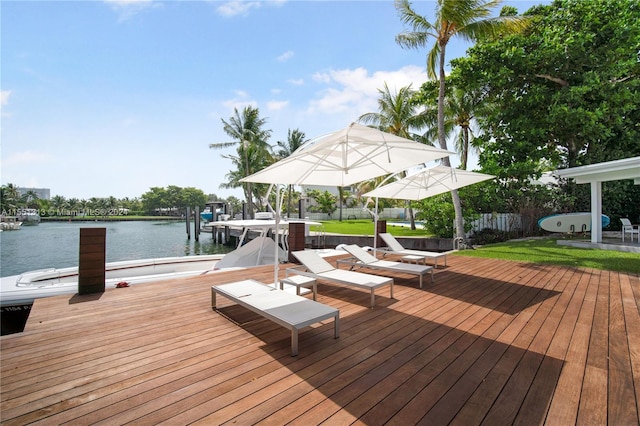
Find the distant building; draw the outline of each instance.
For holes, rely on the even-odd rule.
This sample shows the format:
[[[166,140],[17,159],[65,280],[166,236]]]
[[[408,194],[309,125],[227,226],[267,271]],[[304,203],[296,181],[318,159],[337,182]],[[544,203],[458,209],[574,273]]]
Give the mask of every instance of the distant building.
[[[36,194],[38,198],[38,199],[45,200],[49,200],[50,198],[50,188],[35,188],[17,187],[17,189],[21,196],[23,196],[30,192],[32,192]]]

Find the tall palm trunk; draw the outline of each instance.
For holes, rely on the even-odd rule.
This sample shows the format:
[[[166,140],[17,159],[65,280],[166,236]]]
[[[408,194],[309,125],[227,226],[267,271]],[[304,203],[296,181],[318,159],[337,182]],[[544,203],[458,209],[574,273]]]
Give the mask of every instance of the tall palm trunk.
[[[246,188],[247,206],[247,212],[250,219],[254,219],[254,206],[253,201],[252,186],[251,182],[247,182],[246,184],[247,190]],[[249,170],[248,146],[248,145],[245,141],[244,145],[245,167],[245,172],[248,177],[251,174]]]
[[[447,40],[439,41],[440,45],[439,66],[439,85],[438,108],[438,139],[440,147],[446,150],[447,146],[445,135],[444,102],[445,100],[445,53]],[[455,238],[459,238],[464,239],[464,225],[460,198],[457,190],[451,190],[452,201],[454,206],[455,218]],[[449,157],[444,157],[441,162],[446,166],[451,167]]]
[[[412,230],[416,230],[416,226],[415,221],[413,210],[410,201],[407,201],[408,207],[408,213],[410,220],[410,229]]]
[[[469,137],[470,131],[468,126],[464,126],[462,129],[463,143],[461,154],[461,168],[465,171],[467,168],[468,159],[469,151]]]

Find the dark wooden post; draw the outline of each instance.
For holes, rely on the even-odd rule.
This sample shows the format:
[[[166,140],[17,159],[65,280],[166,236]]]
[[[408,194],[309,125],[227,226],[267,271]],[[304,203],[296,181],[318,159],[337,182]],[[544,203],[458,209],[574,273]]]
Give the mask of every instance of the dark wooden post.
[[[186,208],[186,229],[187,237],[190,241],[191,236],[190,223],[191,209],[188,205]]]
[[[196,206],[195,208],[194,227],[195,241],[199,241],[200,227],[200,213],[199,206]],[[212,218],[215,220],[215,217]]]
[[[300,251],[305,249],[305,223],[289,223],[289,252],[288,256],[289,262],[296,263],[298,262],[292,254],[292,252],[296,251]]]
[[[387,231],[386,226],[387,224],[386,220],[378,220],[376,226],[375,234],[376,242],[376,246],[377,248],[381,247],[387,244],[384,244],[382,240],[379,236],[380,233],[386,233]]]
[[[81,295],[95,293],[101,293],[105,291],[106,267],[106,228],[81,228],[80,231],[78,293]]]

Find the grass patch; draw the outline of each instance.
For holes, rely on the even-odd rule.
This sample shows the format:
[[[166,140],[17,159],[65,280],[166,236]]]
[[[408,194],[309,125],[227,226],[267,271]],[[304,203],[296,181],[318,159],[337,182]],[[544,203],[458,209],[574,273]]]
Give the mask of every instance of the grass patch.
[[[457,252],[456,255],[472,257],[490,258],[546,264],[561,265],[633,273],[640,273],[640,254],[607,250],[577,248],[557,245],[556,239],[528,239],[488,245],[474,249]]]
[[[368,219],[363,219],[361,220],[347,220],[339,221],[335,220],[331,221],[321,221],[322,226],[311,226],[311,231],[323,231],[329,233],[348,235],[374,235],[374,222]],[[429,235],[424,229],[420,228],[412,231],[409,227],[397,226],[393,226],[393,222],[387,221],[387,231],[393,235],[398,236],[418,236],[425,237]]]

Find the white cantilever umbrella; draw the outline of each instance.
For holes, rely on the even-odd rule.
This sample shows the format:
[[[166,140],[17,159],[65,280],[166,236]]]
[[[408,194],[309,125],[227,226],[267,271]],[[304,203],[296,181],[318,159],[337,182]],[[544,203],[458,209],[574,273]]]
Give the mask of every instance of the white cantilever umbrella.
[[[375,189],[364,194],[364,196],[371,197],[412,200],[420,200],[466,186],[494,178],[495,176],[443,166],[435,166],[435,167],[424,169],[419,172]]]
[[[391,173],[402,171],[414,166],[445,157],[454,153],[417,142],[356,123],[353,123],[346,128],[312,140],[286,158],[260,171],[240,180],[246,182],[278,184],[332,186],[342,187]]]
[[[455,153],[420,143],[353,122],[346,128],[312,140],[286,158],[260,171],[242,179],[241,182],[267,183],[278,185],[313,185],[342,187],[388,174],[405,170],[411,167],[445,157]],[[276,199],[276,239],[278,234],[280,202]],[[276,261],[274,275],[276,284],[278,279],[278,265]],[[276,191],[277,197],[280,191]]]

